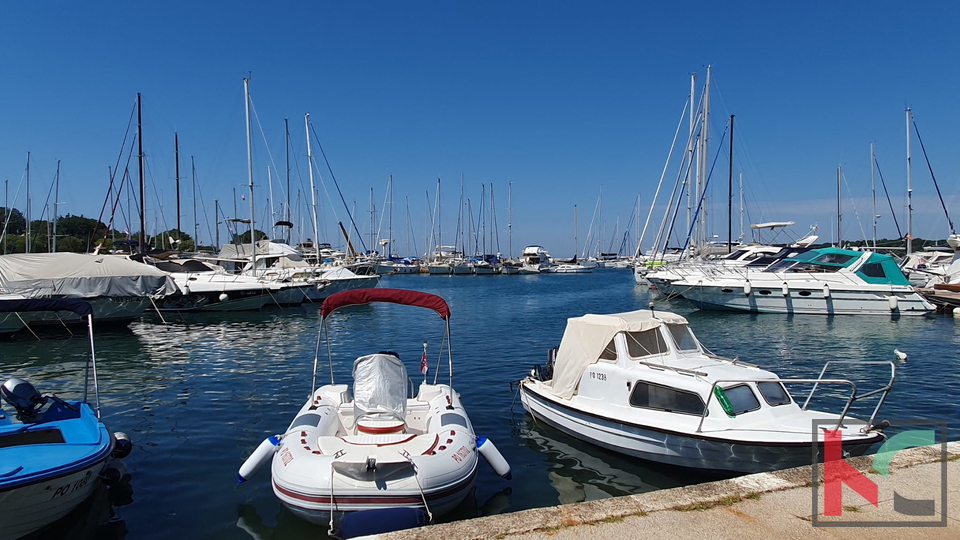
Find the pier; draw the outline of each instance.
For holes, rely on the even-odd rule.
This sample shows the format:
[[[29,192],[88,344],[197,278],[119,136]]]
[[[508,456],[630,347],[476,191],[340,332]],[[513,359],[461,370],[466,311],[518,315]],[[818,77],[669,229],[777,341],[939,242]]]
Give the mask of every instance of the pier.
[[[944,510],[940,504],[942,472],[945,465],[947,478],[955,478],[960,472],[960,442],[947,443],[947,462],[942,464],[940,446],[911,448],[897,453],[891,464],[889,478],[884,478],[872,468],[874,455],[845,460],[870,478],[882,479],[878,507],[874,506],[848,487],[843,489],[843,516],[823,517],[822,465],[819,469],[821,482],[818,520],[822,526],[813,525],[812,469],[808,466],[641,494],[491,516],[377,535],[377,540],[466,540],[494,538],[512,540],[568,540],[572,539],[617,540],[642,537],[659,538],[736,538],[740,539],[803,538],[821,539],[874,537],[878,535],[900,538],[935,539],[960,537],[960,482],[946,484],[946,526],[940,525]],[[912,499],[935,499],[935,515],[931,517],[907,516],[894,512],[893,492]],[[918,522],[918,526],[896,527],[830,526],[833,521],[903,521]]]

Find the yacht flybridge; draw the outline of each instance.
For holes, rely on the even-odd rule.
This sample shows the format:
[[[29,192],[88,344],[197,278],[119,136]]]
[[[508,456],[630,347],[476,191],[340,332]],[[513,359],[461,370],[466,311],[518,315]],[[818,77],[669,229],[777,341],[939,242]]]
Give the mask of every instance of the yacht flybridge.
[[[854,456],[864,454],[872,445],[885,439],[880,426],[875,424],[876,416],[894,382],[895,368],[893,362],[857,362],[890,367],[889,384],[861,395],[856,385],[849,380],[824,378],[829,367],[852,362],[828,362],[816,379],[785,379],[753,365],[708,354],[693,334],[683,316],[651,310],[606,315],[589,314],[569,319],[554,360],[536,368],[519,383],[522,405],[535,418],[573,436],[611,450],[657,462],[698,469],[753,473],[810,464],[812,444],[823,445],[824,431],[813,428],[813,421],[823,422],[823,429],[839,432],[844,451]],[[820,399],[827,388],[848,393],[839,413],[811,409],[811,399]],[[851,405],[870,396],[878,399],[871,416],[861,421],[848,415]],[[799,382],[813,388],[807,396],[796,400],[787,389]]]

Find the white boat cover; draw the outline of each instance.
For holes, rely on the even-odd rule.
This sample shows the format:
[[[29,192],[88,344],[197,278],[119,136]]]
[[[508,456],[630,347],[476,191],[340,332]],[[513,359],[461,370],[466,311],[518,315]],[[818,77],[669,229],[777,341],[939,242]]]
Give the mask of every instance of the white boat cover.
[[[646,310],[639,310],[630,312],[606,315],[589,314],[579,317],[569,318],[555,360],[553,378],[549,384],[557,396],[567,399],[572,397],[587,366],[596,363],[604,350],[618,332],[641,332],[658,328],[662,323],[675,324],[687,324],[687,320],[683,317],[670,312]]]
[[[405,366],[397,357],[390,354],[378,353],[360,357],[355,361],[353,371],[354,385],[353,389],[354,397],[354,407],[356,415],[382,413],[395,415],[402,421],[405,417],[407,378]]]
[[[65,253],[45,253],[0,255],[0,286],[7,292],[14,292],[33,297],[42,296],[55,296],[81,298],[110,297],[131,297],[160,296],[175,293],[178,289],[173,279],[167,274],[154,267],[118,256]]]

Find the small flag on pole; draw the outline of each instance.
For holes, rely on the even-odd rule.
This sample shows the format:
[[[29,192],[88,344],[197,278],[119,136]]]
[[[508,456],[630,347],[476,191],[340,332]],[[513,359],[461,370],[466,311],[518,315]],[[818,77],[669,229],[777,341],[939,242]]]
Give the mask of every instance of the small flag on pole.
[[[423,344],[424,348],[422,357],[421,361],[420,372],[426,376],[428,369],[427,345],[426,340]]]

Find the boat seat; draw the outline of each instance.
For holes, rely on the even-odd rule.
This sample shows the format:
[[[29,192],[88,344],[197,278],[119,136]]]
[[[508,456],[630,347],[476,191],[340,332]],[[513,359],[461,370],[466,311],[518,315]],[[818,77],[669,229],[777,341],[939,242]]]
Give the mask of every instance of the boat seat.
[[[396,418],[388,418],[373,416],[365,416],[358,419],[356,423],[356,432],[359,434],[366,434],[377,435],[382,434],[405,433],[405,422]]]

